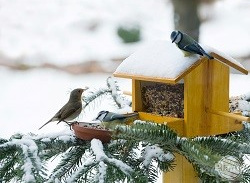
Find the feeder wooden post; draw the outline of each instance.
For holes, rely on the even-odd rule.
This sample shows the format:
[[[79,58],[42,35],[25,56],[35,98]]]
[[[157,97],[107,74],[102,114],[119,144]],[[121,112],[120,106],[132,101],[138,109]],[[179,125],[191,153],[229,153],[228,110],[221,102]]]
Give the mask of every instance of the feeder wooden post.
[[[219,62],[212,60],[207,60],[201,64],[184,78],[184,116],[184,136],[189,137],[204,136],[227,133],[234,130],[236,131],[242,129],[242,124],[238,123],[227,116],[234,115],[228,113],[229,107],[229,67]],[[163,176],[164,183],[178,182],[179,183],[195,183],[199,181],[198,177],[194,170],[192,166],[184,157],[177,155],[177,162],[175,171],[165,173]],[[218,114],[228,114],[225,116],[216,114],[216,111],[225,111]],[[208,109],[217,109],[215,110],[210,110]]]

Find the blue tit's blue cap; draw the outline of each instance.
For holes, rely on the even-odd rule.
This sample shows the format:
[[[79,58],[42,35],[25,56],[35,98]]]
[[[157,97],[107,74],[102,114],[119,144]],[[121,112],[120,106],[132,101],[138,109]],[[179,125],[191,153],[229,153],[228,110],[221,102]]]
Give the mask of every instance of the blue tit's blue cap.
[[[179,33],[179,31],[173,31],[171,34],[170,39],[171,37],[172,43],[176,40],[177,36]]]

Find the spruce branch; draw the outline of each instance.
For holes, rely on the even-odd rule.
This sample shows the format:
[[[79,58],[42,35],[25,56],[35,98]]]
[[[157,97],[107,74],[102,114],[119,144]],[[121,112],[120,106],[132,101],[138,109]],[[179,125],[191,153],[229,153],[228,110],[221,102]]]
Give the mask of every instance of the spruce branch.
[[[117,83],[117,81],[115,81],[112,77],[108,77],[106,81],[107,81],[107,85],[109,89],[110,87],[111,93],[111,95],[112,97],[119,109],[123,108],[127,106],[132,106],[132,104],[131,100],[128,100],[125,96],[121,94],[121,91]]]
[[[163,152],[165,151],[161,148],[160,148],[158,144],[154,145],[147,144],[143,149],[141,154],[143,161],[143,166],[147,168],[152,162],[152,160],[154,160],[158,163],[162,162],[166,162],[173,163],[174,157],[174,155],[172,153],[168,152]],[[169,169],[163,169],[162,170],[166,171]],[[166,168],[165,166],[164,168]]]
[[[209,137],[187,138],[182,138],[178,137],[176,133],[170,129],[165,125],[157,124],[138,120],[131,126],[118,125],[115,130],[114,137],[119,138],[128,139],[138,141],[143,141],[152,144],[159,144],[164,151],[168,151],[172,153],[176,152],[184,156],[191,163],[192,163],[202,181],[207,182],[221,182],[225,181],[219,174],[215,168],[217,164],[221,159],[227,155],[230,155],[239,159],[240,163],[244,165],[242,158],[244,154],[249,152],[249,145],[237,143],[229,139],[225,139],[216,137]],[[245,171],[239,179],[240,181],[247,180],[249,175],[247,175],[248,171]],[[151,170],[151,173],[155,172]],[[171,160],[169,163],[172,164]]]
[[[127,176],[125,177],[130,177],[133,172],[133,169],[131,167],[120,160],[115,158],[109,157],[105,154],[104,149],[104,148],[101,141],[97,139],[93,139],[91,142],[91,148],[95,157],[96,161],[100,164],[101,162],[101,164],[105,163],[106,165],[110,165],[114,167],[115,167],[125,175]]]
[[[108,86],[99,89],[97,90],[90,91],[86,96],[84,96],[83,100],[85,104],[84,107],[86,108],[90,106],[91,104],[94,105],[99,101],[100,101],[104,98],[102,97],[110,97],[111,95],[112,102],[113,100],[115,106],[119,109],[129,106],[130,107],[132,106],[132,102],[127,97],[123,95],[117,83],[112,77],[108,77],[106,80],[106,85]]]
[[[197,142],[199,144],[204,147],[206,147],[219,154],[223,156],[229,155],[234,156],[241,159],[244,154],[250,154],[250,148],[249,143],[243,143],[236,140],[232,140],[231,138],[233,138],[234,135],[231,136],[233,137],[228,138],[216,137],[199,137],[192,139],[193,142]]]
[[[116,81],[111,78],[113,77],[108,77],[106,80],[107,86],[111,91],[111,95],[113,98],[113,99],[118,107],[119,108],[121,108],[121,104],[118,98],[117,91],[121,91],[120,90],[119,86],[118,86]]]
[[[153,182],[157,180],[159,170],[168,171],[174,167],[174,153],[182,154],[194,167],[203,182],[227,182],[219,174],[215,168],[216,164],[228,155],[238,158],[242,166],[241,176],[236,180],[242,182],[250,182],[250,177],[249,166],[245,164],[244,160],[245,154],[250,154],[250,125],[244,122],[244,130],[229,134],[225,136],[211,137],[184,138],[180,137],[166,125],[162,125],[147,121],[136,120],[133,125],[129,126],[123,125],[117,125],[114,130],[113,139],[110,144],[102,144],[100,140],[94,139],[90,142],[77,139],[71,131],[60,133],[41,135],[28,134],[30,135],[15,134],[8,140],[0,139],[0,181],[7,182],[13,181],[24,182],[84,182],[111,182],[124,181],[140,183]],[[119,109],[131,105],[122,95],[117,83],[111,78],[107,78],[107,87],[93,92],[88,95],[83,99],[87,106],[108,95]],[[46,172],[46,165],[49,160],[57,156],[61,157],[60,162],[49,176]]]
[[[242,130],[231,134],[226,137],[232,140],[242,144],[246,144],[250,145],[249,143],[250,139],[250,123],[246,122],[243,122],[243,128]],[[250,154],[249,152],[248,154]]]
[[[90,106],[90,104],[93,104],[93,106],[96,102],[101,100],[111,92],[109,88],[100,88],[100,89],[92,91],[91,91],[85,96],[83,98],[84,104],[85,102],[84,107],[86,108]]]
[[[43,138],[36,138],[35,141],[41,148],[41,150],[40,155],[43,159],[48,160],[54,157],[64,153],[70,148],[76,146],[80,145],[84,146],[85,144],[85,142],[80,140],[81,139],[74,138],[73,133],[71,134],[66,134],[48,138],[47,137]]]
[[[61,181],[61,180],[65,180],[66,178],[71,176],[77,169],[82,163],[83,159],[84,160],[83,156],[86,150],[89,149],[89,144],[85,146],[77,146],[69,148],[68,150],[63,156],[60,162],[53,171],[48,182],[53,182],[55,178],[56,178]]]
[[[60,133],[48,134],[45,136],[41,135],[27,134],[29,135],[16,134],[11,137],[10,140],[2,140],[3,143],[0,146],[0,176],[2,177],[1,181],[10,182],[8,181],[15,180],[21,182],[44,182],[47,178],[46,167],[45,169],[46,162],[50,157],[56,156],[64,151],[68,148],[75,145],[74,141],[75,142],[79,142],[74,137],[72,132],[68,133]]]
[[[144,172],[144,174],[148,175],[147,177],[147,181],[150,182],[155,182],[158,175],[159,170],[164,171],[168,171],[173,168],[174,159],[174,155],[172,153],[168,152],[164,152],[162,148],[160,148],[158,144],[154,145],[148,144],[142,149],[141,154],[142,165]]]
[[[8,142],[8,140],[0,138],[0,144],[2,144]]]
[[[241,180],[243,183],[247,183],[250,182],[250,166],[248,165],[244,166],[243,165],[241,172]]]
[[[86,157],[83,162],[82,165],[79,166],[77,170],[73,172],[71,176],[68,176],[65,182],[69,183],[74,182],[84,182],[89,183],[93,182],[95,175],[97,163],[94,158],[93,156],[89,156],[91,157]]]
[[[116,138],[125,139],[129,139],[139,141],[143,141],[148,142],[152,144],[160,144],[163,148],[164,146],[164,150],[168,150],[171,152],[175,152],[177,149],[178,144],[180,139],[174,131],[170,129],[167,125],[162,125],[151,122],[147,122],[139,120],[135,120],[134,125],[129,126],[127,125],[117,125],[113,137]]]
[[[109,151],[104,151],[108,154],[112,154],[113,157],[120,160],[125,163],[132,167],[133,167],[133,172],[131,176],[132,176],[130,182],[134,182],[138,183],[143,182],[141,183],[147,182],[148,178],[148,172],[144,171],[145,169],[143,166],[143,159],[142,159],[140,154],[141,150],[141,144],[138,142],[133,140],[129,140],[119,139],[118,140],[114,140],[109,144],[107,145]],[[113,176],[113,178],[109,175],[112,175],[112,170],[108,168],[107,171],[107,177],[108,175],[110,181],[114,182],[115,180]],[[120,173],[121,175],[119,176],[123,176],[121,171],[117,171],[116,173]],[[157,169],[157,166],[153,168]],[[122,178],[125,180],[126,177]],[[157,178],[157,177],[158,176],[154,177]],[[106,146],[105,144],[104,147]]]
[[[14,179],[21,180],[22,175],[21,174],[21,165],[16,162],[19,162],[20,153],[18,148],[16,147],[11,146],[7,146],[3,148],[0,148],[0,175],[1,179],[0,180],[5,182],[9,182]],[[17,168],[14,168],[15,167]]]
[[[181,139],[180,154],[184,155],[189,162],[193,164],[194,167],[197,171],[200,176],[204,173],[207,175],[212,176],[216,178],[219,178],[218,174],[215,170],[215,165],[220,159],[221,161],[222,156],[213,152],[210,148],[204,147],[191,139],[186,139],[186,138],[182,140]]]
[[[94,139],[90,142],[77,139],[71,131],[67,132],[43,135],[33,135],[35,134],[23,135],[19,134],[12,136],[10,140],[1,140],[0,151],[0,172],[1,180],[6,182],[15,180],[21,182],[25,180],[27,182],[37,182],[41,181],[54,182],[111,182],[120,181],[139,182],[143,183],[148,182],[155,182],[158,176],[159,170],[168,171],[174,167],[174,158],[173,153],[178,153],[184,156],[192,163],[200,178],[204,182],[225,182],[215,169],[215,165],[226,155],[230,155],[238,158],[243,166],[242,172],[238,180],[242,182],[248,182],[250,178],[249,173],[249,166],[245,165],[243,161],[244,156],[249,150],[249,145],[246,143],[238,143],[241,141],[234,141],[228,137],[207,137],[185,138],[178,137],[176,133],[165,125],[162,125],[138,120],[131,126],[117,125],[113,135],[115,139],[108,144],[102,144],[100,140]],[[51,158],[60,155],[62,156],[61,160],[48,178],[45,172],[45,166],[47,161]],[[27,177],[29,172],[31,172],[31,177]],[[248,131],[249,127],[243,130]]]
[[[0,163],[4,165],[0,168],[0,173],[2,176],[4,181],[9,180],[7,181],[16,179],[20,181],[27,182],[40,182],[45,180],[44,176],[46,176],[45,169],[38,154],[38,147],[34,141],[30,136],[20,135],[13,137],[9,141],[4,143],[0,145],[1,153],[2,154],[3,152],[4,156],[8,156]],[[15,156],[11,158],[7,154],[11,151]],[[10,158],[9,160],[7,159]]]

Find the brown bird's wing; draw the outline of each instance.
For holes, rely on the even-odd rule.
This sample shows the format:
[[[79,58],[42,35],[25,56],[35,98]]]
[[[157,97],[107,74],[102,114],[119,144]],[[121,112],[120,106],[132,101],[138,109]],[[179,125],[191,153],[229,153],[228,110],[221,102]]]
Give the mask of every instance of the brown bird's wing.
[[[80,113],[82,109],[82,105],[81,100],[77,102],[72,102],[68,101],[52,118],[42,126],[38,129],[40,129],[49,123],[53,121],[59,121],[58,123],[65,120],[70,120],[76,118]]]
[[[62,111],[61,117],[59,121],[59,122],[64,120],[71,116],[72,115],[78,110],[74,108],[70,108],[68,109],[63,112]]]
[[[67,119],[68,118],[72,118],[67,120],[71,120],[77,117],[80,113],[82,109],[82,106],[81,101],[76,103],[70,104],[68,104],[67,107],[66,106],[63,110],[62,108],[61,114],[59,119],[59,123],[60,122]]]

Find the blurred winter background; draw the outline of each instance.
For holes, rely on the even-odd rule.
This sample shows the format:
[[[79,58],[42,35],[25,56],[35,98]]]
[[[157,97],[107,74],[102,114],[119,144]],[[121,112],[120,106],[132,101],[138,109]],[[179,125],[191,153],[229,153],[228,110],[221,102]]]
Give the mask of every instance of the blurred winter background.
[[[64,125],[51,124],[40,131],[36,129],[53,116],[68,99],[68,93],[74,88],[87,86],[94,88],[105,86],[106,78],[111,75],[121,61],[132,53],[142,45],[149,41],[160,39],[168,40],[172,30],[176,28],[184,31],[190,34],[202,43],[213,47],[230,55],[242,63],[246,68],[250,70],[250,0],[194,0],[190,1],[182,0],[99,0],[53,0],[21,0],[0,0],[0,84],[1,88],[0,95],[0,136],[6,138],[17,132],[28,133],[44,133],[65,129]],[[231,75],[230,95],[237,95],[250,91],[249,84],[250,78],[246,76]],[[117,79],[123,90],[131,90],[131,84],[129,80]],[[108,109],[107,102],[103,102],[96,111],[103,108]],[[89,116],[82,114],[81,119],[85,120],[94,116],[95,112]]]

